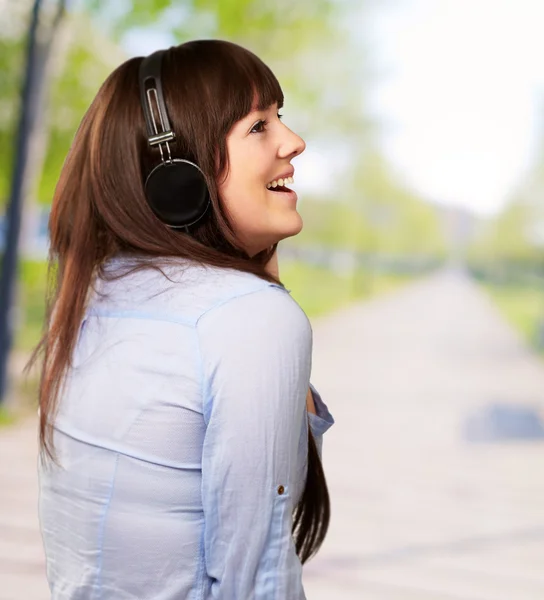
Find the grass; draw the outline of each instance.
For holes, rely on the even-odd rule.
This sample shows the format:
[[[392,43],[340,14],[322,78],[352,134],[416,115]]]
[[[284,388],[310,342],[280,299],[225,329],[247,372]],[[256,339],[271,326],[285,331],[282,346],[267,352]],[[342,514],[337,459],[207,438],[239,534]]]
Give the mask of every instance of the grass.
[[[393,290],[413,279],[413,276],[386,274],[376,274],[369,271],[358,270],[353,277],[343,275],[326,268],[310,265],[297,261],[292,261],[281,265],[280,270],[281,279],[284,284],[291,292],[292,297],[299,303],[309,318],[323,315],[346,306],[355,301],[369,298],[388,291]]]
[[[10,425],[15,422],[15,417],[12,413],[2,406],[0,406],[0,428]]]
[[[40,339],[45,311],[45,295],[47,271],[46,263],[42,261],[23,260],[21,265],[20,278],[20,300],[16,317],[20,326],[16,328],[15,345],[16,350],[30,352]]]
[[[483,282],[482,287],[496,305],[505,318],[522,336],[527,343],[540,354],[544,355],[544,340],[540,339],[538,334],[539,326],[544,317],[544,289],[534,286],[503,286]]]

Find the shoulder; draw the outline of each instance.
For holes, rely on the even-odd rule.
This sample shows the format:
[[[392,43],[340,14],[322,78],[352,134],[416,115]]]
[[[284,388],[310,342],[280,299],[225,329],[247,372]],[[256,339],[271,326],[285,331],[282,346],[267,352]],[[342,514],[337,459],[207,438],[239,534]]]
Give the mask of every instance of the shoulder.
[[[189,263],[182,266],[182,271],[176,263],[163,269],[170,282],[176,282],[174,293],[180,297],[189,297],[195,310],[195,323],[214,318],[242,318],[247,321],[267,319],[268,324],[288,320],[309,324],[306,314],[291,295],[289,290],[277,284],[264,280],[256,275],[234,269]]]
[[[282,342],[286,341],[295,343],[298,341],[311,343],[312,333],[310,321],[303,310],[284,288],[270,283],[261,281],[259,286],[232,294],[219,301],[202,313],[197,321],[197,327],[204,335],[209,334],[216,339],[221,336],[237,342],[244,338],[265,343]]]
[[[226,294],[201,314],[199,321],[207,320],[224,317],[239,317],[249,321],[265,321],[269,324],[279,323],[287,321],[303,324],[309,324],[309,320],[300,306],[291,296],[288,290],[275,284],[259,280],[259,281],[238,289]]]
[[[105,269],[114,278],[100,282],[97,288],[98,294],[93,297],[92,304],[97,309],[136,310],[148,315],[182,316],[185,321],[194,325],[203,322],[243,319],[247,323],[264,319],[270,328],[276,323],[298,323],[299,327],[309,326],[306,315],[286,288],[269,282],[253,274],[232,269],[199,264],[185,259],[167,258],[152,262],[160,265],[160,269],[145,266],[146,260],[121,256],[111,260]]]

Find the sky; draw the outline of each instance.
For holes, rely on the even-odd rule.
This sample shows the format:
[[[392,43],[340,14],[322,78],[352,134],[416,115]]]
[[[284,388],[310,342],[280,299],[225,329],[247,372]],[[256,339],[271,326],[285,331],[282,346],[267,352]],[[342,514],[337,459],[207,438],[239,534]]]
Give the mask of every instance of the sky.
[[[503,208],[531,165],[539,131],[544,135],[544,118],[539,118],[539,110],[544,114],[544,0],[378,0],[364,24],[355,17],[351,22],[353,36],[365,35],[372,50],[371,63],[378,74],[368,100],[373,115],[381,124],[380,144],[385,155],[409,188],[423,197],[436,203],[463,206],[482,216],[493,216]],[[306,152],[297,158],[295,190],[303,192],[330,192],[336,169],[340,169],[346,158],[341,149],[308,146]],[[146,54],[171,42],[160,32],[146,29],[126,38],[124,45],[129,54]]]
[[[467,207],[481,216],[496,214],[503,206],[532,163],[539,132],[544,133],[539,112],[544,112],[544,0],[388,0],[374,9],[369,35],[373,50],[372,59],[381,75],[371,94],[372,111],[383,124],[381,145],[386,155],[411,187],[433,201]]]

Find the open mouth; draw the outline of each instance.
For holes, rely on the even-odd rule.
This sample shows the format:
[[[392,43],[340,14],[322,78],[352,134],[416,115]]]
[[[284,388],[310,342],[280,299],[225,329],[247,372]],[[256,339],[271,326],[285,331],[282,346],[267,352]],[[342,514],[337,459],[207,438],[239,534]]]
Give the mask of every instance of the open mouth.
[[[288,177],[284,179],[274,180],[266,185],[268,190],[274,192],[292,192],[285,184],[289,184],[294,182],[293,177]]]
[[[288,188],[284,186],[279,186],[272,188],[267,188],[272,192],[288,192],[292,191]]]

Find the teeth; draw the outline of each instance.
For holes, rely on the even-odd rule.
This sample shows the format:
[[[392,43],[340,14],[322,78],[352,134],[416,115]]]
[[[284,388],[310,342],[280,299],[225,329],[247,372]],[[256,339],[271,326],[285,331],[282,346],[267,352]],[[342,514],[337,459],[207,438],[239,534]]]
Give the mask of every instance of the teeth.
[[[280,186],[280,187],[285,185],[288,184],[294,183],[294,178],[292,177],[287,177],[289,178],[274,180],[266,185],[267,189],[275,188],[276,187]]]

